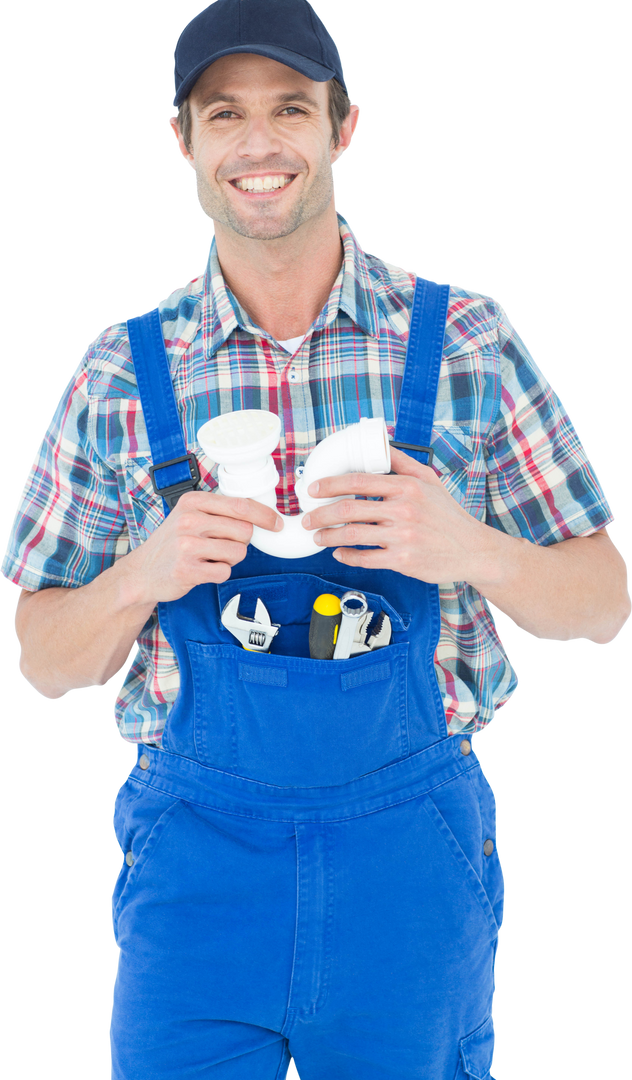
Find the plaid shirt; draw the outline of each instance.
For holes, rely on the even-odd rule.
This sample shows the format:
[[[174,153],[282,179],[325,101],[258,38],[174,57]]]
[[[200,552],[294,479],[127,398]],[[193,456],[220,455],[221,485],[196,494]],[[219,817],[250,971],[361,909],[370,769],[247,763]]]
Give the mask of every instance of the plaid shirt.
[[[213,244],[206,273],[160,304],[163,331],[188,449],[200,457],[203,489],[216,488],[215,473],[197,445],[196,432],[209,418],[234,409],[268,409],[282,417],[282,438],[274,460],[280,475],[277,507],[285,514],[299,511],[293,485],[296,470],[318,442],[337,429],[367,416],[382,416],[393,435],[406,348],[415,276],[362,252],[342,217],[343,265],[326,304],[294,357],[252,322],[225,285]],[[567,415],[499,306],[489,298],[452,287],[433,431],[434,465],[446,487],[469,513],[503,531],[544,545],[597,531],[611,520],[610,510]],[[108,328],[91,346],[63,396],[27,482],[2,572],[27,590],[85,585],[146,538],[163,520],[162,500],[152,491],[148,442],[124,322]],[[440,586],[442,626],[434,664],[451,732],[474,731],[486,725],[517,683],[483,596],[465,582]],[[154,615],[140,633],[137,656],[125,680],[115,709],[123,737],[159,746],[166,719],[179,687],[178,665]]]

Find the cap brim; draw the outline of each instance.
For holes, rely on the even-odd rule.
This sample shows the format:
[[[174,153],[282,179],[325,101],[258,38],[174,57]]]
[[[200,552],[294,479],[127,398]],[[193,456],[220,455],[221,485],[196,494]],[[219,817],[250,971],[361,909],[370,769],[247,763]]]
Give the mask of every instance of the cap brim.
[[[173,102],[175,106],[180,106],[190,92],[203,71],[220,58],[226,55],[244,53],[252,53],[264,56],[290,67],[316,82],[325,82],[335,77],[335,71],[301,55],[292,51],[272,45],[250,45],[244,44],[221,50],[212,54],[193,69],[179,87]]]

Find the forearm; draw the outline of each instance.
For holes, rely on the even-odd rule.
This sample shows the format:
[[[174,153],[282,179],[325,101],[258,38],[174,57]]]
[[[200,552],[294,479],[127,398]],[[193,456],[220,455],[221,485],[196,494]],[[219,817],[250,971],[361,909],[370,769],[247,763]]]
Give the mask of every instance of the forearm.
[[[557,639],[584,637],[599,643],[606,643],[614,638],[630,613],[630,600],[627,592],[625,564],[604,530],[587,537],[574,538],[544,547],[488,528],[486,538],[488,546],[487,568],[481,580],[470,581],[488,600],[512,618],[519,626],[538,637]]]
[[[124,663],[141,629],[153,611],[154,602],[140,601],[135,583],[133,559],[129,554],[88,584],[75,589],[52,588],[33,593],[22,593],[18,607],[15,625],[22,648],[20,667],[24,675],[40,693],[52,698],[60,697],[70,689],[105,683]]]

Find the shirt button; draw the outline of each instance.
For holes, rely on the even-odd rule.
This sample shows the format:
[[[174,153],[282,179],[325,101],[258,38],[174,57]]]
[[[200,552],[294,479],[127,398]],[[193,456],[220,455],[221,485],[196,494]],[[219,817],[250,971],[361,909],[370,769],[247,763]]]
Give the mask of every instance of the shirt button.
[[[465,757],[471,753],[472,746],[471,748],[471,743],[467,738],[461,741],[460,748],[461,752]]]
[[[484,844],[483,850],[485,855],[489,856],[493,853],[494,849],[494,843],[492,839],[487,839]]]
[[[143,770],[147,770],[150,764],[150,760],[148,756],[144,754],[142,754],[139,759],[138,763],[140,768]]]
[[[128,851],[126,854],[125,859],[127,866],[131,867],[133,865],[134,861],[133,855],[131,851]]]

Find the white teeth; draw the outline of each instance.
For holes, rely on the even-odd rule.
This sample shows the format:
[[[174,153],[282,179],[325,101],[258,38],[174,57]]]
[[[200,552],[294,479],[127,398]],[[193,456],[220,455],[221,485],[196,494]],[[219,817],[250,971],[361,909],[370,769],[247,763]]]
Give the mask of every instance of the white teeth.
[[[257,176],[255,177],[244,177],[234,181],[236,187],[241,190],[255,192],[265,192],[282,188],[291,182],[292,177],[288,177],[284,175],[278,175],[274,176],[268,175],[264,177]]]

